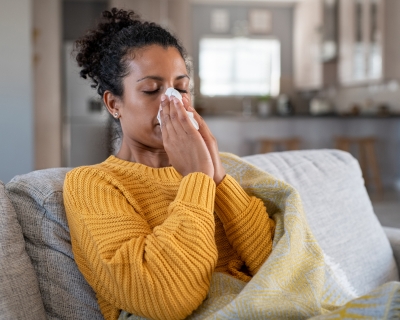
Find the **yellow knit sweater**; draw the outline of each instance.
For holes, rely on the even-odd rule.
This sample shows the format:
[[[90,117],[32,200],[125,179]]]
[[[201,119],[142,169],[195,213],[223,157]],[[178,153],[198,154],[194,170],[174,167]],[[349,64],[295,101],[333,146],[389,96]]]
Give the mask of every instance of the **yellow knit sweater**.
[[[212,273],[216,271],[227,273],[246,281],[255,274],[271,252],[275,223],[269,217],[261,200],[248,196],[238,183],[228,174],[217,188],[212,178],[202,173],[191,173],[183,178],[173,167],[153,168],[141,164],[126,161],[110,156],[106,161],[97,165],[76,168],[67,174],[64,187],[64,199],[75,260],[80,270],[97,295],[98,302],[105,319],[117,319],[121,310],[153,319],[182,319],[189,315],[200,305],[207,295]]]

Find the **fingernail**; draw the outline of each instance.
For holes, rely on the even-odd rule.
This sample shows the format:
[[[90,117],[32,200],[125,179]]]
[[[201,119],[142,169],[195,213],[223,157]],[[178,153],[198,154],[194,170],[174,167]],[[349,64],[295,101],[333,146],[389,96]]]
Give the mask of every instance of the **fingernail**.
[[[166,95],[162,94],[161,97],[161,101],[165,101],[166,99]]]

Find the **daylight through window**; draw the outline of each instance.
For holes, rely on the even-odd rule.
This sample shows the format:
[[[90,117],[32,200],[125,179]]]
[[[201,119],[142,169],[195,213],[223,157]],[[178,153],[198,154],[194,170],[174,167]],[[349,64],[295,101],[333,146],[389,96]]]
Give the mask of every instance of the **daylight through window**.
[[[226,38],[202,38],[200,42],[199,64],[200,86],[200,90],[203,95],[212,96],[241,95],[267,95],[278,96],[280,87],[280,42],[275,39]]]

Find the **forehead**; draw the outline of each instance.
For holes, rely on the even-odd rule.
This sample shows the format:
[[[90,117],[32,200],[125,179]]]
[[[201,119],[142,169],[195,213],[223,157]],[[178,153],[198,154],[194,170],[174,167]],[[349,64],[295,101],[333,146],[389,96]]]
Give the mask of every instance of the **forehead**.
[[[153,45],[138,49],[137,49],[128,54],[127,57],[130,74],[137,75],[138,77],[150,74],[186,74],[187,72],[185,62],[178,50],[174,47],[164,47],[157,45]]]

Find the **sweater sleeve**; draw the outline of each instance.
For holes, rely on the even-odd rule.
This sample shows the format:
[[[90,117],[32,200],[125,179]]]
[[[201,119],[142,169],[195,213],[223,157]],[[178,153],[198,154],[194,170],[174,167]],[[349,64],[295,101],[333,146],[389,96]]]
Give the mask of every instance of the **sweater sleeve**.
[[[74,170],[66,176],[64,188],[64,199],[71,235],[75,258],[81,271],[98,296],[117,308],[138,315],[155,319],[183,319],[200,305],[206,296],[218,256],[214,237],[215,227],[213,214],[215,197],[215,182],[203,173],[193,173],[183,178],[174,201],[168,205],[169,216],[163,223],[152,230],[140,212],[135,212],[132,199],[128,199],[115,183],[100,173],[83,168]]]
[[[275,223],[269,216],[262,200],[248,195],[234,178],[227,174],[222,182],[218,185],[216,190],[215,211],[222,222],[229,242],[239,255],[246,265],[253,276],[269,256],[272,250],[273,237],[275,229]]]

